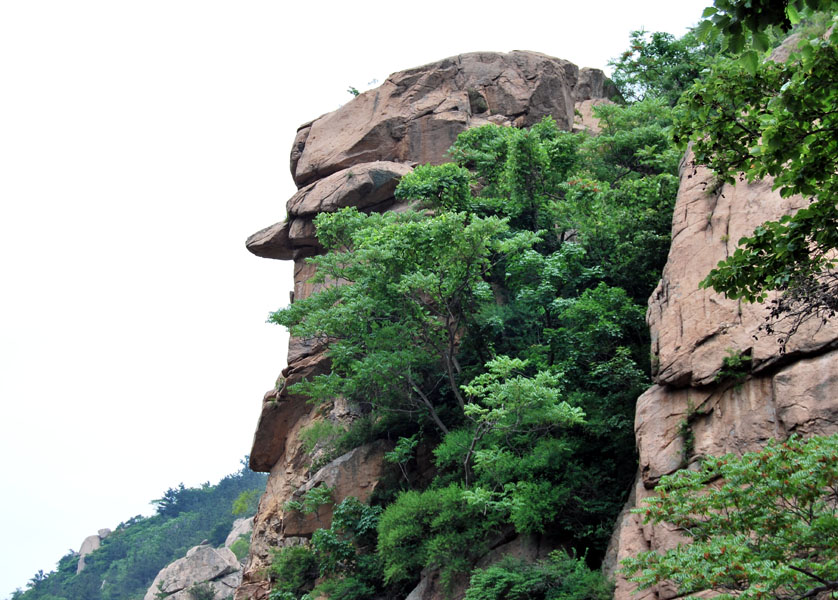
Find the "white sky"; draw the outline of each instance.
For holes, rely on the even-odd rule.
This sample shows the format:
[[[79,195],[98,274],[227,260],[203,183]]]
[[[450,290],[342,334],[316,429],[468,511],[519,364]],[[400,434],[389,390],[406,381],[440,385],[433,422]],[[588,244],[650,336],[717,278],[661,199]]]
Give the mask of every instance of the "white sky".
[[[243,248],[246,236],[283,218],[285,201],[295,190],[288,171],[288,154],[297,126],[350,100],[348,85],[364,90],[390,73],[468,51],[528,49],[571,60],[580,66],[600,67],[627,48],[629,31],[642,27],[682,34],[711,0],[606,1],[534,3],[414,2],[304,2],[183,0],[0,0],[0,365],[0,526],[4,539],[0,553],[0,597],[21,586],[39,569],[50,571],[61,556],[97,530],[152,510],[149,501],[180,482],[193,486],[237,470],[250,445],[263,396],[284,365],[285,337],[278,327],[265,324],[267,313],[286,304],[292,279],[288,264],[253,257]]]

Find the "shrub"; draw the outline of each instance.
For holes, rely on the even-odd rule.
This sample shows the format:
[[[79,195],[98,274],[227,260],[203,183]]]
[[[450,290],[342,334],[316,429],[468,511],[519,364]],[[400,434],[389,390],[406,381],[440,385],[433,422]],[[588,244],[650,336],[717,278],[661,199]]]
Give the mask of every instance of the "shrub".
[[[187,590],[191,600],[215,600],[216,594],[214,587],[208,582],[196,584]]]
[[[317,575],[317,562],[313,551],[305,546],[290,546],[274,551],[271,564],[269,568],[269,575],[274,584],[271,591],[270,600],[283,600],[296,599],[298,595],[309,589],[311,584]]]
[[[250,534],[242,534],[233,543],[230,547],[230,549],[235,555],[238,560],[241,561],[246,557],[249,552],[250,544]]]
[[[460,484],[453,484],[444,488],[427,490],[422,492],[408,491],[401,494],[396,501],[384,510],[378,526],[378,551],[383,563],[385,582],[389,584],[414,580],[423,568],[440,569],[443,585],[449,586],[455,574],[468,571],[473,561],[485,552],[490,532],[500,524],[464,499],[464,491]]]
[[[528,563],[516,558],[507,556],[498,563],[485,569],[476,570],[473,574],[464,600],[608,600],[612,594],[612,586],[599,571],[590,571],[583,559],[560,550],[552,553],[548,559],[534,563]]]

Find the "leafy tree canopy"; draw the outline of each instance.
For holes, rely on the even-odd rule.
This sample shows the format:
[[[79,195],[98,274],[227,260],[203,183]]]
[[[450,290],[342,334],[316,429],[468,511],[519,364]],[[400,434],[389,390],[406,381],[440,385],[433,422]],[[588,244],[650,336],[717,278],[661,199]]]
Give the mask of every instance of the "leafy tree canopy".
[[[720,598],[745,600],[768,598],[796,600],[838,590],[838,435],[805,441],[795,437],[782,444],[773,440],[764,450],[739,457],[732,455],[705,460],[699,470],[683,470],[662,479],[656,490],[659,495],[646,501],[645,507],[635,510],[644,516],[646,523],[670,523],[690,539],[691,544],[682,544],[666,552],[646,552],[623,561],[623,572],[644,589],[668,580],[673,582],[682,595],[710,589],[720,593]]]
[[[702,70],[715,55],[719,48],[717,43],[703,43],[695,33],[690,32],[679,38],[665,32],[647,32],[643,29],[631,32],[629,48],[620,57],[609,62],[613,69],[612,79],[626,100],[635,101],[650,98],[664,99],[671,107],[675,105],[683,91],[699,78]]]

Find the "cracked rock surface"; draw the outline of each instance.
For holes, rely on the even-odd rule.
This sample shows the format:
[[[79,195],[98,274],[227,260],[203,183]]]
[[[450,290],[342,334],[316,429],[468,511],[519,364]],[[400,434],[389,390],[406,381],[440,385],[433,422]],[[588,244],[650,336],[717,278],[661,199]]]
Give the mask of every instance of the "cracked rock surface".
[[[738,240],[767,220],[775,220],[806,205],[802,197],[783,198],[771,189],[771,181],[720,186],[708,170],[692,166],[692,157],[689,153],[682,164],[681,181],[673,217],[672,243],[661,281],[650,298],[647,318],[652,338],[653,365],[655,384],[638,399],[635,424],[640,466],[631,497],[618,521],[605,562],[613,574],[619,560],[645,550],[667,550],[685,540],[677,530],[665,525],[645,525],[630,509],[641,505],[643,499],[652,496],[660,477],[697,462],[704,456],[759,451],[771,438],[784,439],[795,433],[806,436],[838,433],[838,350],[838,325],[810,323],[789,340],[786,355],[779,355],[777,339],[757,331],[767,312],[765,305],[740,303],[698,286],[711,269],[735,250]],[[633,594],[635,586],[618,576],[614,600],[668,600],[677,596],[677,590],[667,584]],[[744,381],[737,383],[718,376],[729,353],[752,357]],[[685,443],[684,425],[692,438],[690,446]]]

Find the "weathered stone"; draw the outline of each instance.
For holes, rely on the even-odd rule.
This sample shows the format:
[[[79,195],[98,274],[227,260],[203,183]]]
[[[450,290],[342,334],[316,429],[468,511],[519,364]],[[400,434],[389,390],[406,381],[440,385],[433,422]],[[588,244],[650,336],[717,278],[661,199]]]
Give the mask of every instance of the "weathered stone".
[[[614,104],[609,100],[601,98],[595,99],[588,99],[576,102],[575,107],[574,115],[573,132],[579,132],[586,131],[595,135],[600,133],[601,129],[599,125],[599,121],[593,114],[594,107],[604,104]]]
[[[704,456],[718,456],[729,453],[741,454],[762,449],[769,439],[786,439],[792,432],[808,436],[838,433],[838,404],[835,400],[835,391],[838,387],[838,350],[823,355],[798,360],[772,373],[765,373],[747,379],[739,385],[724,381],[712,387],[678,389],[654,386],[638,399],[635,425],[640,467],[634,493],[627,506],[632,509],[654,493],[652,489],[663,476],[694,463]],[[619,519],[609,552],[612,563],[649,549],[664,551],[685,540],[678,532],[665,525],[643,525],[638,516],[624,511]],[[670,585],[643,592],[640,596],[631,595],[634,585],[617,576],[616,600],[639,597],[665,600],[678,595]],[[692,438],[692,448],[689,452],[684,442],[688,431]]]
[[[224,546],[229,548],[243,535],[249,535],[253,529],[253,517],[245,519],[245,518],[236,519],[233,524],[233,526],[225,541]]]
[[[352,206],[362,209],[372,208],[393,200],[396,186],[401,177],[412,171],[411,167],[401,163],[382,161],[376,161],[357,165],[338,172],[305,187],[299,190],[287,203],[287,214],[296,217],[312,217],[321,212],[333,212],[341,208]]]
[[[351,421],[356,416],[339,398],[325,414],[321,414],[311,406],[284,434],[282,446],[283,450],[270,471],[265,492],[254,520],[254,530],[251,538],[250,555],[244,575],[245,585],[237,593],[238,600],[265,598],[271,585],[265,580],[266,567],[271,563],[271,549],[304,543],[306,539],[284,533],[285,505],[310,479],[309,469],[311,458],[301,441],[300,433],[318,419],[326,419],[338,423]]]
[[[733,252],[740,238],[751,234],[756,227],[767,220],[776,220],[806,205],[806,201],[798,196],[783,198],[771,189],[771,182],[765,181],[750,184],[720,185],[707,169],[692,167],[692,154],[683,163],[680,187],[673,217],[672,243],[661,281],[650,298],[647,315],[652,337],[652,348],[657,364],[655,378],[658,383],[679,386],[712,384],[728,352],[751,353],[754,372],[768,368],[780,361],[788,361],[797,355],[814,353],[838,344],[838,323],[820,327],[818,323],[810,323],[788,341],[787,356],[780,357],[776,337],[761,333],[757,330],[768,312],[764,304],[749,304],[725,298],[712,290],[699,288],[699,284],[714,266]]]
[[[574,90],[578,80],[578,68],[567,61],[532,52],[515,51],[507,54],[484,52],[464,54],[391,75],[379,88],[363,93],[339,109],[314,120],[307,132],[302,129],[294,143],[292,160],[294,180],[301,186],[356,164],[381,160],[438,164],[445,161],[445,153],[460,132],[469,127],[488,122],[492,115],[501,115],[518,126],[530,126],[546,115],[552,115],[562,129],[570,130],[573,119]],[[595,93],[595,75],[587,76],[586,88]]]
[[[322,353],[299,360],[285,372],[285,378],[280,388],[266,395],[263,401],[262,409],[255,433],[250,456],[250,468],[256,471],[270,471],[284,452],[288,433],[301,417],[311,411],[311,407],[307,402],[307,397],[290,393],[289,388],[299,381],[319,374],[328,372],[330,363]]]
[[[296,170],[297,164],[304,148],[307,139],[311,129],[311,121],[299,127],[294,141],[290,155],[290,168],[292,175]]]
[[[577,82],[574,88],[573,93],[574,101],[579,102],[592,99],[611,99],[620,94],[615,85],[608,79],[603,71],[599,69],[589,68],[586,67],[579,70]]]
[[[85,557],[92,552],[100,548],[102,540],[99,535],[91,535],[84,539],[79,551],[79,559],[77,567],[77,573],[80,573],[85,567]]]
[[[259,231],[248,237],[245,244],[248,251],[257,256],[265,258],[288,260],[294,258],[294,250],[289,241],[290,222],[284,221],[270,226]]]
[[[98,535],[101,541],[107,538],[112,532],[109,528],[103,528],[98,530]]]
[[[306,484],[296,491],[293,498],[298,500],[314,487],[325,486],[332,488],[332,497],[336,505],[351,495],[363,502],[367,501],[377,486],[385,468],[384,453],[391,449],[391,445],[383,440],[379,441],[356,448],[334,460],[317,471]],[[286,512],[283,526],[283,534],[287,536],[310,536],[317,528],[328,528],[331,522],[333,505],[329,503],[319,508],[316,513],[306,514],[296,511]]]
[[[397,180],[418,163],[442,163],[457,135],[466,128],[491,123],[506,126],[530,126],[550,114],[565,131],[572,127],[574,102],[594,98],[604,90],[605,79],[601,72],[586,71],[580,79],[578,67],[568,62],[532,52],[492,53],[485,52],[462,55],[394,74],[378,89],[366,92],[337,111],[323,116],[299,128],[290,155],[291,171],[300,190],[288,203],[288,219],[249,237],[246,248],[262,257],[295,260],[293,301],[302,300],[326,286],[342,282],[310,283],[315,268],[301,259],[321,252],[312,223],[315,214],[353,205],[365,210],[402,211],[407,206],[392,200]],[[299,434],[321,418],[345,426],[358,416],[358,408],[337,397],[330,406],[316,408],[290,392],[291,386],[304,378],[328,371],[330,365],[324,349],[328,340],[308,340],[292,337],[289,344],[288,364],[276,386],[265,395],[251,454],[251,468],[271,472],[254,523],[250,554],[242,586],[236,591],[236,600],[264,600],[271,590],[266,571],[274,548],[303,542],[315,527],[327,525],[331,518],[331,507],[313,517],[285,512],[284,503],[318,484],[333,486],[337,502],[350,494],[365,499],[372,493],[384,467],[382,456],[388,445],[382,442],[359,448],[337,459],[313,475],[308,471],[318,451],[307,452]],[[435,472],[428,448],[419,448],[417,481],[428,482]],[[431,588],[440,591],[437,575],[430,574]]]
[[[176,560],[158,573],[143,600],[156,600],[159,593],[170,594],[169,598],[189,600],[188,589],[195,585],[207,582],[223,597],[227,597],[240,584],[241,578],[240,565],[234,554],[227,547],[216,549],[207,545],[195,546],[188,551],[186,557]]]

